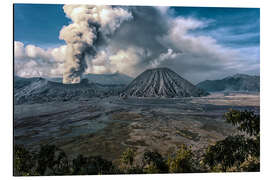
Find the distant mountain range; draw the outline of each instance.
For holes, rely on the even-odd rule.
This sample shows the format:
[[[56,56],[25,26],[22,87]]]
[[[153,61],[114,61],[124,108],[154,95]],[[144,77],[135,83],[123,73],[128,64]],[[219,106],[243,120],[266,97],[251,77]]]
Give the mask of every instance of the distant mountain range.
[[[197,84],[196,86],[209,92],[228,91],[242,91],[255,92],[259,92],[260,90],[260,76],[255,76],[243,74],[234,74],[236,75],[226,77],[226,78],[218,80],[209,80],[203,81]]]
[[[115,96],[122,95],[141,97],[163,97],[167,98],[178,97],[198,97],[208,95],[208,92],[224,91],[243,91],[256,92],[260,91],[260,76],[253,76],[242,74],[237,74],[233,76],[230,76],[220,80],[207,80],[200,83],[196,86],[189,82],[173,71],[167,68],[158,68],[154,69],[149,69],[143,72],[132,81],[132,78],[119,73],[111,74],[102,74],[98,75],[94,74],[88,74],[83,77],[84,78],[80,83],[74,84],[62,84],[62,78],[44,78],[38,77],[28,78],[24,78],[16,76],[14,78],[14,104],[35,103],[41,103],[53,101],[65,101],[83,99],[95,97]]]
[[[126,85],[114,84],[116,85],[106,85],[95,83],[89,83],[87,79],[82,79],[81,83],[73,84],[65,84],[57,82],[50,81],[44,78],[37,77],[33,78],[24,78],[16,76],[14,78],[14,104],[35,103],[41,103],[53,101],[61,101],[76,100],[86,98],[97,97],[101,97],[114,95],[118,95],[122,92]]]
[[[84,74],[82,78],[84,79],[88,79],[88,82],[91,83],[96,83],[106,85],[126,85],[130,83],[133,79],[133,78],[128,76],[124,74],[119,73],[117,72],[118,73],[108,74]],[[60,77],[58,78],[47,78],[48,80],[56,82],[62,82],[62,78]]]
[[[167,68],[156,68],[154,69],[148,69],[142,73],[128,85],[124,92],[127,96],[148,97],[164,97],[168,98],[179,97],[188,97],[192,96],[196,97],[208,95],[206,91],[198,88],[189,82],[173,71]]]

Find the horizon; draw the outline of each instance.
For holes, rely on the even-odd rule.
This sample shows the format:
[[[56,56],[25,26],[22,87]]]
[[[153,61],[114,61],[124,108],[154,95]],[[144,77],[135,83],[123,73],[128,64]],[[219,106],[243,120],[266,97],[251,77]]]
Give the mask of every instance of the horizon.
[[[124,75],[133,80],[137,78],[137,77],[143,73],[143,72],[137,76],[135,77],[128,76],[129,75],[119,72],[113,72],[115,73],[98,74],[91,73],[83,74],[82,78],[81,76],[81,81],[85,79],[89,79],[85,78],[85,75],[101,75],[99,76],[106,75],[113,75],[117,74]],[[260,73],[259,75],[249,74],[236,73],[236,74],[229,75],[225,77],[217,79],[206,79],[199,82],[195,84],[196,83],[191,83],[195,85],[196,85],[205,81],[210,81],[221,80],[225,79],[229,77],[233,77],[239,75],[256,76],[260,77]],[[14,75],[14,79],[15,77],[24,78],[42,78],[46,79],[50,81],[52,79],[61,79],[62,81],[63,77],[62,76],[54,77],[46,77],[38,76],[26,77],[22,77],[15,74]],[[153,69],[157,69],[166,68],[168,67],[161,67],[157,68],[151,68]],[[152,70],[150,69],[146,69],[144,72],[148,70]],[[183,78],[185,79],[189,81],[189,80],[184,77]],[[178,72],[177,74],[179,75]],[[180,76],[182,77],[181,74]]]

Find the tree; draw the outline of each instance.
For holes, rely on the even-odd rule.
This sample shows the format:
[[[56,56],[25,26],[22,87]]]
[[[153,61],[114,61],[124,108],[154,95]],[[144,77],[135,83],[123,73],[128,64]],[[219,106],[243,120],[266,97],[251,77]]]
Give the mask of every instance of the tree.
[[[131,167],[133,164],[135,153],[133,149],[129,148],[127,148],[127,150],[123,152],[123,153],[120,160],[123,165]]]
[[[221,171],[225,171],[229,168],[235,165],[240,166],[240,164],[244,162],[247,158],[248,156],[248,152],[247,150],[248,146],[245,140],[245,137],[241,135],[236,135],[238,136],[229,136],[224,139],[225,140],[219,141],[214,145],[213,146],[209,146],[204,157],[204,162],[209,165],[212,170],[221,165]]]
[[[163,158],[158,152],[154,151],[149,151],[147,150],[144,154],[142,159],[143,167],[145,173],[167,173],[168,171],[168,167]]]
[[[106,174],[111,174],[114,172],[114,168],[111,161],[108,161],[104,159],[99,156],[95,156],[85,157],[83,155],[79,155],[73,160],[73,164],[72,166],[73,170],[72,174],[79,175],[87,175]]]
[[[25,148],[23,145],[15,145],[14,148],[14,175],[23,176],[32,175],[34,174],[32,169],[33,169],[35,162],[34,162],[32,154],[27,150]]]
[[[260,155],[260,116],[251,111],[240,111],[231,109],[229,112],[225,113],[226,122],[230,123],[238,128],[237,129],[245,135],[240,135],[228,136],[223,140],[219,141],[214,145],[210,145],[203,156],[203,160],[204,164],[208,165],[211,170],[214,171],[259,171],[260,167],[259,159]]]
[[[38,165],[36,170],[39,174],[44,175],[58,175],[69,174],[69,167],[68,160],[66,154],[62,150],[58,148],[54,145],[43,145],[45,146],[41,146],[40,150],[36,156],[37,161]]]
[[[193,170],[192,164],[192,160],[193,154],[191,150],[191,147],[189,147],[185,145],[181,145],[180,147],[174,156],[170,156],[167,163],[169,168],[169,172],[172,173],[183,173],[192,172]]]
[[[226,121],[234,126],[236,126],[239,131],[247,133],[250,136],[258,136],[260,132],[260,116],[255,114],[253,111],[249,111],[245,110],[246,111],[241,111],[230,109],[229,112],[225,113],[225,117]]]

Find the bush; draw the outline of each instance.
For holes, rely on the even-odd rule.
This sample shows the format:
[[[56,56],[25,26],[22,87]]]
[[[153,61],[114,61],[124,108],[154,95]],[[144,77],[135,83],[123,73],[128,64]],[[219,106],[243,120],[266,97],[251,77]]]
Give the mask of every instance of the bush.
[[[172,173],[186,173],[191,172],[193,171],[192,164],[192,160],[193,154],[190,147],[185,146],[187,145],[182,145],[178,150],[175,155],[168,158],[168,162],[169,172]]]
[[[111,161],[108,161],[104,159],[99,156],[83,157],[85,156],[79,155],[73,161],[73,167],[72,165],[73,170],[72,174],[81,175],[87,175],[106,174],[111,174],[114,172],[114,168]]]
[[[230,136],[221,141],[219,141],[214,145],[210,145],[206,151],[205,155],[204,156],[203,162],[208,165],[212,170],[218,168],[216,167],[221,167],[221,171],[225,171],[229,168],[233,167],[234,166],[240,166],[240,164],[244,162],[248,157],[248,146],[246,142],[245,137],[241,135],[236,135],[238,136]]]
[[[203,156],[203,160],[204,164],[208,165],[211,170],[214,171],[259,171],[260,167],[259,159],[260,153],[260,116],[255,114],[251,111],[243,111],[231,110],[225,114],[226,122],[230,123],[234,126],[236,126],[239,131],[245,133],[245,135],[241,135],[229,136],[223,140],[219,141],[214,145],[210,145]]]
[[[146,151],[143,156],[142,162],[143,166],[143,169],[145,173],[167,173],[168,171],[168,167],[163,158],[158,152],[154,151]]]
[[[124,151],[122,155],[120,160],[121,162],[124,166],[129,166],[130,168],[133,164],[135,153],[133,149],[129,148],[125,151]]]
[[[246,111],[241,111],[230,109],[229,112],[225,113],[225,117],[226,121],[234,126],[236,126],[239,131],[247,133],[250,136],[258,136],[260,132],[260,116],[255,114],[253,111],[249,111],[245,110]]]
[[[43,145],[45,146],[41,146],[40,150],[36,156],[37,162],[38,164],[37,169],[36,171],[41,175],[58,175],[69,174],[69,166],[67,157],[65,153],[60,149],[59,149],[54,145]]]
[[[15,145],[14,148],[14,175],[17,176],[23,176],[32,175],[34,174],[32,169],[33,169],[35,162],[34,162],[32,154],[28,151],[27,151],[23,145]]]
[[[127,148],[127,150],[123,152],[122,156],[121,154],[120,163],[119,170],[121,170],[121,173],[130,174],[139,174],[143,173],[142,168],[138,166],[139,165],[134,166],[134,162],[135,152],[133,149],[129,148]]]

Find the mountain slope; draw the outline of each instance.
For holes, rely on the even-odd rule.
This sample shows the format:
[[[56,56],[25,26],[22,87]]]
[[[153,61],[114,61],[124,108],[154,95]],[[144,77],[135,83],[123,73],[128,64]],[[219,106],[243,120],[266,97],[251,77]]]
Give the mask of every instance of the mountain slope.
[[[49,81],[43,78],[17,78],[14,82],[14,104],[35,103],[41,103],[53,101],[60,101],[77,100],[83,98],[100,97],[110,95],[117,95],[124,89],[125,85],[103,85],[95,83],[88,83],[88,79],[82,79],[81,83],[75,84],[64,84],[56,82]],[[21,85],[19,86],[15,84]]]
[[[208,93],[198,88],[183,78],[173,71],[167,68],[158,68],[154,69],[149,69],[145,71],[142,73],[128,85],[124,92],[126,94],[130,96],[145,97],[170,97],[168,98],[177,97],[185,97],[194,96],[196,97],[201,96],[208,95]]]
[[[210,92],[223,91],[246,91],[259,92],[260,90],[260,77],[258,76],[254,76],[242,74],[237,74],[233,76],[229,76],[223,79],[219,80],[208,80],[198,83],[197,86],[198,87],[205,90]]]

